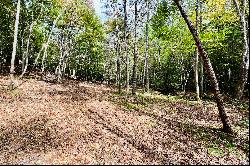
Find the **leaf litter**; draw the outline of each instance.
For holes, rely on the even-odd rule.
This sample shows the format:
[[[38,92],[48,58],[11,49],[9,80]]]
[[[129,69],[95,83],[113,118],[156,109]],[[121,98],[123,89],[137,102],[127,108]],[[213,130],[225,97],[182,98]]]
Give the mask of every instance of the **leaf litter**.
[[[249,164],[249,143],[249,127],[239,127],[239,123],[245,119],[249,119],[248,114],[245,114],[231,106],[227,108],[230,120],[234,128],[238,126],[238,134],[235,136],[228,136],[220,131],[221,125],[218,117],[215,103],[188,104],[188,102],[180,102],[173,100],[164,101],[159,100],[151,102],[151,100],[145,98],[143,107],[132,107],[128,109],[123,103],[126,102],[131,104],[138,105],[138,99],[129,95],[127,99],[122,95],[116,95],[115,89],[106,85],[74,81],[68,81],[63,84],[54,84],[32,79],[28,79],[13,91],[9,91],[3,86],[0,88],[0,163],[3,164],[188,164]],[[8,77],[0,77],[0,85],[7,85]]]

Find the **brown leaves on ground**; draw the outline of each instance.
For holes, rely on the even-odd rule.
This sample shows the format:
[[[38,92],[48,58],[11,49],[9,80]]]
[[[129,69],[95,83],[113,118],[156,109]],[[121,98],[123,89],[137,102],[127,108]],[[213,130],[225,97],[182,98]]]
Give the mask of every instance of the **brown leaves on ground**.
[[[0,163],[3,164],[249,164],[249,159],[247,154],[237,143],[245,144],[222,133],[219,129],[221,125],[217,115],[217,111],[214,104],[201,104],[192,106],[184,103],[172,101],[161,101],[149,103],[144,108],[133,109],[129,110],[120,103],[127,102],[123,96],[114,95],[114,89],[110,88],[106,86],[83,82],[69,81],[64,84],[53,84],[31,79],[22,83],[19,87],[12,91],[8,91],[2,85],[0,91]],[[248,117],[235,109],[227,108],[230,114],[230,118],[234,126],[241,120]],[[8,78],[4,77],[0,79],[0,85],[7,84]],[[242,137],[248,137],[247,131]]]

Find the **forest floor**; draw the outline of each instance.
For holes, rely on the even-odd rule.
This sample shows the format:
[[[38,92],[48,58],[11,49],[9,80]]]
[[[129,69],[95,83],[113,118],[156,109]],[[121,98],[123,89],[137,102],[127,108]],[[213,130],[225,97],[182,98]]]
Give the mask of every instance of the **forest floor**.
[[[249,164],[249,111],[246,105],[227,105],[226,109],[235,134],[227,135],[220,131],[221,125],[215,102],[203,101],[199,102],[187,100],[177,96],[165,96],[156,92],[148,93],[138,93],[136,97],[118,94],[114,88],[105,85],[75,81],[68,81],[63,84],[55,84],[33,79],[19,80],[19,87],[11,91],[6,89],[9,82],[8,77],[0,77],[0,164],[245,164]]]

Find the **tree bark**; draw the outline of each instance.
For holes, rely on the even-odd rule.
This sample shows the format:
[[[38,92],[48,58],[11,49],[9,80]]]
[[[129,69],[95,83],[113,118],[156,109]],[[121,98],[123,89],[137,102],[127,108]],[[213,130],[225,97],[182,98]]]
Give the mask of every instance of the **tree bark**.
[[[179,2],[179,0],[174,0],[175,3],[179,9],[179,10],[187,25],[193,37],[198,48],[199,54],[202,59],[203,59],[204,65],[205,68],[208,74],[210,80],[213,87],[213,91],[216,101],[219,113],[219,116],[222,122],[223,126],[223,131],[228,133],[232,133],[232,130],[227,116],[226,113],[222,97],[220,93],[218,82],[214,71],[207,53],[206,52],[199,38],[193,25],[185,11],[183,9]]]
[[[137,68],[138,58],[137,43],[137,15],[138,17],[137,10],[137,0],[135,2],[135,25],[134,34],[135,32],[134,37],[134,63],[133,68],[132,83],[132,94],[134,95],[136,94],[136,90],[137,74]]]
[[[17,44],[18,28],[19,22],[20,6],[20,0],[18,0],[17,7],[16,17],[15,24],[14,37],[13,48],[11,61],[10,76],[11,81],[10,86],[11,89],[15,88],[14,87],[14,76],[15,70],[14,72],[15,66],[15,62],[16,50]]]
[[[199,55],[198,48],[196,48],[196,52],[195,63],[195,79],[196,95],[196,100],[199,101],[200,101],[199,88],[199,78],[198,80],[199,76],[198,70],[199,68]],[[199,0],[196,0],[196,32],[198,37],[199,35],[198,25],[199,23],[198,19],[199,17]]]
[[[203,68],[203,63],[204,62],[200,61],[200,95],[203,96],[204,90],[204,68],[203,70],[204,66]]]
[[[146,83],[145,87],[145,91],[148,92],[149,92],[149,71],[148,67],[149,69],[148,64],[148,52],[149,46],[148,42],[149,38],[148,36],[149,30],[148,24],[149,20],[149,2],[150,1],[146,0],[146,9],[147,7],[146,11],[147,9],[146,13],[147,12],[146,16],[147,14],[146,27],[146,44],[145,59],[145,85]]]
[[[245,85],[247,81],[248,76],[249,62],[249,50],[247,34],[248,25],[247,24],[245,11],[246,7],[246,0],[243,0],[243,5],[242,12],[239,5],[239,4],[237,0],[233,0],[237,13],[240,19],[241,29],[242,27],[243,40],[244,44],[243,45],[243,54],[241,62],[241,73],[236,90],[237,94],[237,98],[240,100],[242,98],[244,90]]]
[[[117,60],[116,58],[116,84],[118,87],[118,92],[120,95],[121,91],[121,65],[120,52],[121,44],[120,46],[119,30],[119,26],[117,22],[116,21],[115,34],[116,40],[114,44],[114,46]],[[114,11],[115,15],[115,19],[119,18],[118,17],[119,11],[117,6],[119,5],[115,4],[115,9]]]
[[[125,49],[126,65],[126,92],[130,91],[129,90],[129,56],[127,52],[127,8],[126,10],[127,6],[127,0],[124,0],[124,7],[123,5],[124,9],[124,42],[125,46],[124,50]]]
[[[121,92],[121,71],[120,56],[120,46],[118,42],[116,45],[117,60],[117,77],[118,91],[119,95]]]
[[[33,22],[30,26],[29,31],[29,35],[27,40],[26,51],[23,56],[23,63],[22,61],[23,65],[22,69],[22,73],[20,77],[21,78],[22,78],[26,71],[28,66],[28,56],[29,48],[30,40],[33,28],[33,26],[35,22]]]
[[[160,58],[161,53],[161,49],[159,45],[158,52],[158,62],[160,67],[161,61],[161,56]]]
[[[203,62],[201,58],[200,59],[200,95],[203,95],[204,91],[204,74],[203,67],[204,69],[203,65]],[[200,25],[199,23],[200,27],[200,32],[201,34],[202,24],[202,16],[201,12],[202,6],[202,2],[200,2]]]

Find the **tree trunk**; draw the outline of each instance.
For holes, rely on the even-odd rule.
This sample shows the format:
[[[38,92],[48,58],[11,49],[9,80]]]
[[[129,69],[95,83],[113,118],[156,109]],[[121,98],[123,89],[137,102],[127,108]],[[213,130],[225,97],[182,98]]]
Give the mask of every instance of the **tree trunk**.
[[[190,76],[189,72],[191,71],[187,71],[186,75],[184,72],[184,79],[183,92],[185,95],[186,91],[186,85],[189,78],[189,74]]]
[[[204,69],[203,64],[203,63],[201,59],[200,64],[200,95],[203,96],[204,90],[204,74],[203,67]]]
[[[119,95],[121,92],[121,71],[120,56],[120,46],[117,42],[116,48],[117,58],[117,76],[118,90]]]
[[[46,42],[47,43],[43,43],[42,47],[39,52],[37,58],[36,56],[34,67],[38,62],[38,60],[40,57],[41,52],[44,50],[44,51],[42,62],[42,67],[43,65],[42,70],[43,71],[45,67],[44,65],[44,61],[47,55],[47,48],[50,42],[51,37],[54,30],[57,22],[58,22],[59,19],[62,15],[65,9],[62,10],[62,11],[53,22],[53,24],[48,36],[48,38]]]
[[[25,53],[24,48],[24,37],[25,35],[24,30],[25,32],[24,28],[23,28],[20,33],[21,39],[20,41],[21,45],[19,48],[20,48],[20,50],[19,54],[23,55],[22,56],[22,61],[21,62],[22,66],[21,64],[22,68],[21,67],[22,70],[23,71],[25,63],[23,62],[25,61],[24,54]]]
[[[146,63],[146,57],[144,60],[144,64],[142,76],[142,83],[143,91],[145,91],[145,77],[146,73],[145,75],[146,71],[146,65],[145,67]]]
[[[124,0],[124,42],[125,48],[123,49],[125,49],[126,65],[126,92],[130,91],[129,90],[129,56],[127,52],[127,8],[126,10],[127,6],[127,0]]]
[[[160,58],[161,54],[161,48],[159,44],[158,47],[158,62],[160,67],[161,63],[161,56]]]
[[[115,32],[115,36],[116,40],[114,44],[114,46],[117,60],[116,58],[116,84],[118,88],[118,92],[120,95],[121,91],[121,67],[120,52],[120,48],[121,48],[119,35],[118,31],[119,33],[119,26],[116,22]],[[114,11],[115,19],[119,18],[118,17],[119,10],[118,9],[117,4],[115,4],[115,8]]]
[[[203,62],[201,58],[200,59],[200,95],[203,95],[204,91],[204,74],[203,70],[204,66],[203,68]],[[200,2],[200,25],[199,23],[200,27],[200,32],[201,34],[202,24],[202,16],[201,12],[202,6],[202,2]]]
[[[237,92],[237,98],[240,100],[242,98],[244,90],[245,85],[247,81],[248,76],[249,62],[249,50],[247,34],[248,25],[247,24],[245,11],[246,7],[246,0],[243,0],[243,7],[241,12],[239,4],[237,0],[233,0],[234,4],[235,5],[238,16],[239,16],[241,25],[244,43],[243,48],[243,54],[241,64],[241,73],[236,90]]]
[[[14,76],[15,70],[14,72],[15,66],[15,62],[16,50],[17,44],[18,28],[19,22],[20,6],[20,0],[18,0],[17,7],[16,17],[15,24],[14,38],[13,47],[11,62],[10,75],[11,82],[10,84],[10,88],[13,89],[14,87]]]
[[[184,78],[185,78],[184,74],[185,76],[184,65],[184,61],[182,53],[181,56],[181,65],[180,63],[181,67],[181,74],[180,75],[181,79],[180,77],[181,88],[182,92],[184,89],[184,85],[183,87],[184,83]]]
[[[148,40],[149,37],[148,36],[149,26],[148,28],[149,16],[149,2],[150,1],[146,0],[147,9],[147,13],[146,28],[146,44],[145,59],[145,85],[146,83],[145,87],[145,91],[148,92],[149,92],[149,78],[148,63],[148,49],[149,47],[148,42],[149,38]]]
[[[137,74],[137,62],[138,64],[137,60],[138,62],[137,42],[137,14],[138,16],[137,11],[137,1],[135,1],[135,30],[134,34],[135,32],[134,36],[135,34],[134,39],[134,63],[133,68],[132,83],[133,81],[132,86],[132,94],[134,95],[136,94],[136,90]]]
[[[24,64],[22,68],[22,73],[20,77],[20,78],[23,77],[23,76],[25,73],[27,69],[28,65],[28,56],[29,48],[30,40],[33,28],[34,22],[30,25],[28,40],[27,38],[27,40],[26,51],[23,56],[23,62],[22,63]]]
[[[227,116],[226,113],[222,97],[220,93],[218,82],[214,71],[207,53],[206,52],[199,38],[193,25],[188,16],[183,9],[179,2],[179,0],[174,0],[174,1],[179,9],[181,14],[185,21],[191,33],[192,34],[196,44],[197,45],[200,57],[203,59],[204,65],[205,68],[207,72],[211,82],[211,84],[213,87],[213,91],[216,101],[219,113],[219,118],[220,116],[223,126],[223,131],[225,132],[232,133],[232,130],[230,124],[229,126],[229,121]]]
[[[195,65],[195,79],[196,95],[196,100],[199,101],[200,101],[199,90],[199,79],[198,81],[199,75],[198,71],[199,67],[199,55],[198,48],[196,48],[196,52]],[[196,0],[196,32],[198,37],[199,35],[198,25],[199,23],[198,19],[199,15],[199,0]]]

